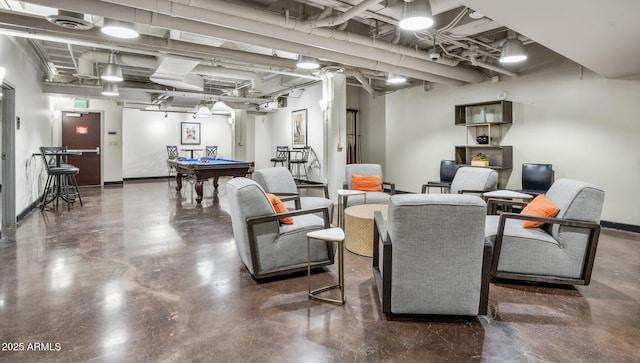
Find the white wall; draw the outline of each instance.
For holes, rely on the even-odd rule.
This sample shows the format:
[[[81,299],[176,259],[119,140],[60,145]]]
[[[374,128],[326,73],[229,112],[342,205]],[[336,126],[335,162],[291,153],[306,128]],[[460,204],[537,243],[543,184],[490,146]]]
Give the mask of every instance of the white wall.
[[[233,157],[233,132],[227,116],[216,115],[212,116],[199,116],[193,120],[192,114],[168,112],[166,119],[163,112],[151,112],[132,109],[123,109],[122,148],[123,157],[122,172],[123,178],[136,178],[166,176],[168,172],[166,163],[167,157],[166,145],[177,145],[179,150],[183,147],[200,148],[204,150],[194,153],[194,157],[199,156],[204,156],[205,145],[218,145],[218,158]],[[181,145],[181,122],[193,122],[200,123],[201,135],[201,143],[197,145]],[[185,153],[180,154],[184,156],[189,156]]]
[[[399,190],[418,192],[423,182],[439,179],[439,160],[454,158],[454,146],[465,144],[465,128],[454,125],[454,105],[496,99],[498,92],[507,91],[509,100],[514,101],[514,122],[503,138],[502,145],[513,145],[513,168],[506,188],[519,188],[521,183],[521,164],[525,162],[552,163],[556,178],[574,178],[592,183],[606,190],[602,220],[640,225],[640,214],[636,211],[640,202],[640,194],[634,192],[640,179],[640,117],[637,109],[640,98],[640,76],[624,80],[604,79],[570,61],[562,61],[548,68],[508,81],[496,83],[486,83],[456,87],[437,86],[426,92],[419,88],[407,89],[387,96],[385,129],[368,130],[373,133],[386,132],[386,180],[395,181]]]
[[[292,147],[292,132],[291,113],[296,110],[307,109],[307,122],[308,144],[321,160],[324,149],[323,140],[323,114],[320,108],[319,101],[322,97],[322,86],[319,84],[314,86],[306,87],[299,98],[289,97],[287,100],[287,107],[279,109],[266,115],[256,116],[254,121],[255,131],[254,139],[255,165],[256,170],[272,166],[270,159],[275,156],[276,150],[276,146],[284,145]],[[313,174],[308,177],[314,180],[319,180],[319,175],[314,170]]]
[[[15,116],[20,118],[20,129],[15,131],[15,178],[16,214],[20,214],[24,210],[33,202],[39,198],[44,182],[43,166],[41,158],[31,154],[39,152],[39,147],[48,144],[51,137],[51,125],[48,98],[43,95],[41,85],[42,76],[32,60],[34,55],[27,52],[13,40],[0,35],[0,66],[6,67],[5,81],[15,86]],[[16,120],[10,120],[14,124],[16,128]]]

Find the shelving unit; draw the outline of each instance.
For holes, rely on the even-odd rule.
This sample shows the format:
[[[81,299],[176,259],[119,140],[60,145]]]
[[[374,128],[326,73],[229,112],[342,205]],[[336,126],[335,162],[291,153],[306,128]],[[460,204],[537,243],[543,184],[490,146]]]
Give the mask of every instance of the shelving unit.
[[[455,146],[455,159],[457,164],[462,165],[471,165],[471,159],[479,153],[484,154],[489,161],[488,167],[498,170],[512,169],[513,163],[512,159],[513,151],[512,146],[505,146],[501,145],[503,134],[503,128],[510,126],[513,119],[512,102],[503,100],[470,104],[458,105],[455,106],[455,125],[461,126],[465,126],[466,134],[466,145]],[[489,141],[485,144],[481,144],[477,142],[477,137],[485,134]]]

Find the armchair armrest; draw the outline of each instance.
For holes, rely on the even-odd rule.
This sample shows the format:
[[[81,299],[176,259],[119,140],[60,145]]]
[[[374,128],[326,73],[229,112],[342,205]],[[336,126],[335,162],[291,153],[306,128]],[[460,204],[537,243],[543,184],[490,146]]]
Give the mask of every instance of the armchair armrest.
[[[589,283],[593,264],[595,259],[595,254],[601,228],[600,224],[591,222],[554,218],[512,213],[502,213],[499,220],[498,227],[495,239],[491,272],[491,276],[496,277],[501,248],[504,235],[504,231],[507,219],[538,221],[550,224],[555,224],[588,229],[590,231],[587,243],[585,262],[583,266],[582,274],[585,286]]]
[[[481,194],[490,191],[488,190],[458,190],[458,194],[473,193],[477,193]]]
[[[446,183],[432,182],[428,182],[427,184],[423,184],[422,187],[422,192],[423,194],[428,192],[430,188],[435,187],[443,189],[442,188],[450,189],[450,184]]]
[[[497,215],[497,209],[498,205],[511,207],[515,206],[524,207],[529,203],[527,202],[517,201],[504,199],[494,198],[489,198],[487,201],[487,215]]]
[[[396,193],[395,187],[395,183],[387,182],[384,181],[382,182],[383,190],[385,185],[389,187],[390,190],[390,194],[393,195]]]
[[[391,313],[391,281],[392,259],[392,245],[384,219],[380,211],[375,211],[374,216],[373,247],[373,271],[379,296],[381,299],[383,313]],[[379,251],[379,241],[381,241],[383,246],[383,251]],[[382,272],[380,269],[380,253],[382,253]]]
[[[319,213],[323,213],[324,224],[324,228],[330,228],[329,212],[328,208],[324,207],[325,208],[317,208],[301,210],[296,210],[280,213],[276,213],[268,215],[247,218],[247,227],[249,230],[250,239],[251,238],[253,226],[255,225],[278,220],[285,217],[291,217],[301,215]]]
[[[294,200],[295,207],[297,210],[301,209],[300,195],[297,193],[277,192],[275,193],[271,193],[277,196],[282,202],[290,201]]]
[[[329,198],[329,195],[328,188],[327,184],[302,184],[297,186],[298,189],[322,189],[324,194],[324,198]]]

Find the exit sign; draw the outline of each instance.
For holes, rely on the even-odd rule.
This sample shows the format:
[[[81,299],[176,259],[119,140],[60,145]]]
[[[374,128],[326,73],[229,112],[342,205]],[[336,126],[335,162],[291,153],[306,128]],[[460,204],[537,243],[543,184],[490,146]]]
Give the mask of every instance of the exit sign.
[[[74,102],[74,107],[77,108],[88,108],[88,100],[86,99],[75,99]]]

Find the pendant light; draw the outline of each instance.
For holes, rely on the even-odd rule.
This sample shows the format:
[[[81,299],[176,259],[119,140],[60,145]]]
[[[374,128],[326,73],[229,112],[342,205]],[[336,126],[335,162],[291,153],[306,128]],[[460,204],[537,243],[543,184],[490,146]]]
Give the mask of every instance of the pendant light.
[[[109,63],[105,67],[101,75],[101,79],[105,81],[112,82],[121,82],[123,79],[123,75],[121,67],[117,63],[117,56],[114,52],[109,55]]]
[[[105,82],[103,86],[102,95],[107,96],[119,96],[119,92],[117,84],[112,82]]]
[[[527,58],[523,43],[519,40],[516,32],[511,30],[508,31],[507,41],[503,44],[501,52],[500,62],[505,63],[511,63],[520,62],[526,60]]]
[[[406,77],[396,74],[390,73],[389,72],[388,77],[386,82],[389,84],[398,84],[403,83],[407,81]]]
[[[320,64],[317,58],[301,55],[299,55],[298,58],[296,65],[298,68],[307,69],[316,69],[320,67]]]
[[[431,27],[434,23],[432,16],[429,0],[404,0],[401,19],[399,23],[399,27],[405,30],[416,31],[423,30]]]
[[[104,18],[104,26],[100,29],[103,33],[113,37],[125,39],[130,39],[137,38],[139,35],[138,31],[135,29],[134,24],[129,22],[110,19]]]

